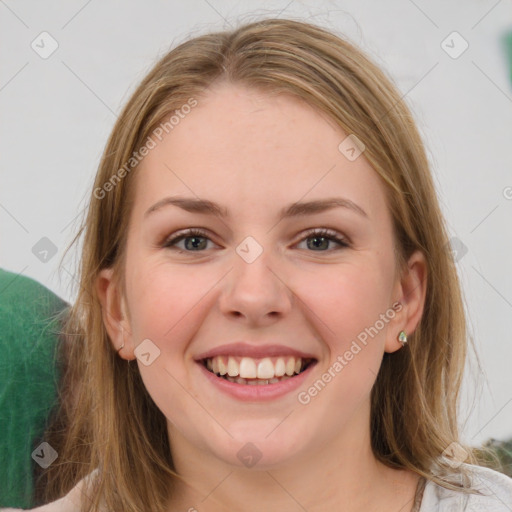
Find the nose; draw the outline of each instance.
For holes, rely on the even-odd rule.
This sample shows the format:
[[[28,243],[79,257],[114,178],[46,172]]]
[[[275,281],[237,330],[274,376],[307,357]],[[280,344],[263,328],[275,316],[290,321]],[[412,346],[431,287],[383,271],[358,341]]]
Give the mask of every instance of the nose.
[[[234,252],[232,263],[233,267],[222,282],[222,289],[219,299],[220,310],[223,314],[242,319],[246,322],[255,325],[266,324],[288,314],[291,310],[294,295],[287,282],[287,273],[282,265],[278,265],[276,259],[270,250],[265,249],[252,239],[247,244],[241,243]]]

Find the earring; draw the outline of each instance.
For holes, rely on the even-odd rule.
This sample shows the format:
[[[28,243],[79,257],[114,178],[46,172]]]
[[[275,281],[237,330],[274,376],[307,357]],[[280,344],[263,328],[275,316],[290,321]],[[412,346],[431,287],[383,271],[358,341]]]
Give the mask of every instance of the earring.
[[[402,343],[402,346],[405,346],[405,343],[407,343],[407,336],[405,332],[405,331],[402,330],[398,335],[397,340]]]

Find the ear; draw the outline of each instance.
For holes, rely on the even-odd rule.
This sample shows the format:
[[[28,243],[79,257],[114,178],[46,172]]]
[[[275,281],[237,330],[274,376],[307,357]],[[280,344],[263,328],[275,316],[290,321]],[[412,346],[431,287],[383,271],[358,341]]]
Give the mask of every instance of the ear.
[[[407,267],[402,275],[396,283],[394,297],[394,302],[398,302],[402,305],[395,309],[397,312],[393,320],[388,327],[385,345],[385,352],[391,353],[402,348],[402,344],[398,340],[398,335],[400,331],[404,330],[407,336],[411,335],[415,330],[420,322],[423,312],[426,294],[427,282],[427,265],[425,257],[421,251],[417,250],[411,256],[408,261]]]
[[[104,324],[111,342],[115,350],[121,358],[128,360],[135,359],[132,333],[124,297],[122,295],[120,287],[114,277],[112,268],[101,269],[96,281],[96,288],[98,297],[102,307],[102,316]]]

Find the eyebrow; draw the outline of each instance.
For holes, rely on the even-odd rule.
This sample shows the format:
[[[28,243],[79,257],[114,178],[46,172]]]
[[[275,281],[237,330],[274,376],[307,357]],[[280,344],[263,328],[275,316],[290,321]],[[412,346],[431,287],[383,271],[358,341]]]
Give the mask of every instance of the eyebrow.
[[[279,216],[280,220],[288,218],[319,213],[339,207],[346,208],[351,210],[368,219],[368,214],[358,205],[349,199],[343,198],[335,197],[304,202],[295,202],[284,208],[280,211]],[[208,214],[226,218],[230,217],[229,210],[210,200],[177,196],[172,196],[163,198],[153,205],[145,212],[144,217],[168,205],[173,205],[191,213]]]

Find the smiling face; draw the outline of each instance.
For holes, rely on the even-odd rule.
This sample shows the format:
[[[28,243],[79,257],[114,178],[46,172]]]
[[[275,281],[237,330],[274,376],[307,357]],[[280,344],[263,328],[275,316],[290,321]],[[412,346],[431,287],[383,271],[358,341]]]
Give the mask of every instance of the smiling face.
[[[118,323],[105,322],[116,351],[121,344],[119,325],[128,333],[121,356],[133,360],[134,350],[145,339],[146,366],[139,353],[137,364],[148,392],[167,419],[175,465],[193,456],[243,466],[239,450],[250,442],[258,448],[244,447],[245,451],[261,457],[258,467],[273,467],[316,456],[328,447],[352,448],[368,433],[369,397],[385,351],[392,352],[402,347],[395,338],[400,330],[413,331],[421,313],[395,273],[391,216],[380,179],[363,155],[351,162],[337,148],[347,135],[325,117],[293,96],[273,96],[232,84],[220,83],[210,88],[208,94],[145,158],[137,171],[126,249],[126,302]],[[211,214],[191,203],[200,199],[216,203],[225,216]],[[206,366],[218,372],[243,373],[249,380],[231,382],[210,372]],[[304,374],[282,380],[285,368],[304,367],[312,359]],[[294,205],[334,199],[339,205],[330,208]],[[116,289],[108,271],[103,271],[105,297]],[[254,379],[260,364],[261,376],[273,381],[261,384]],[[396,314],[390,306],[399,299],[405,306]],[[182,239],[188,228],[201,231]],[[172,205],[170,198],[191,200]],[[320,378],[324,386],[310,390]],[[205,362],[204,356],[223,355]],[[223,347],[240,341],[243,345]],[[325,229],[329,234],[314,234]]]

